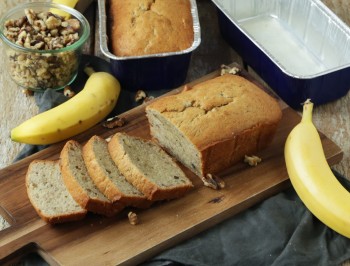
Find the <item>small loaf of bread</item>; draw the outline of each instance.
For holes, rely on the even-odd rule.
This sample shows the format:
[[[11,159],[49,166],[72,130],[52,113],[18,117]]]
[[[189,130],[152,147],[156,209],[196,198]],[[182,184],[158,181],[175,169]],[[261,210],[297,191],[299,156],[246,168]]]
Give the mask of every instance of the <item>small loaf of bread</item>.
[[[113,53],[118,56],[136,56],[172,52],[181,51],[191,47],[194,39],[193,22],[191,11],[191,5],[189,0],[112,0],[110,3],[110,11],[109,13],[111,22],[110,39]]]
[[[108,148],[112,158],[126,179],[147,196],[149,200],[168,200],[182,196],[193,187],[191,182],[172,158],[156,144],[150,141],[128,135],[124,133],[116,133],[111,139],[108,144]]]
[[[50,223],[61,223],[71,221],[79,220],[85,217],[87,211],[78,204],[73,198],[65,186],[61,175],[59,163],[57,162],[45,160],[36,160],[30,163],[26,176],[26,183],[27,193],[31,203],[40,217],[44,220]]]
[[[246,155],[252,155],[264,148],[270,143],[274,135],[282,115],[279,105],[275,99],[246,79],[237,75],[226,74],[193,86],[190,90],[184,91],[179,94],[160,98],[146,107],[146,112],[149,120],[151,134],[158,143],[177,159],[199,176],[204,176],[209,173],[213,174],[230,166],[242,159]]]
[[[83,157],[88,171],[95,184],[106,197],[113,202],[118,201],[127,206],[146,208],[150,206],[152,202],[148,200],[145,195],[138,190],[130,183],[125,179],[112,159],[108,151],[108,145],[106,140],[98,136],[92,136],[83,148]]]
[[[112,202],[102,194],[91,178],[88,172],[82,156],[82,148],[80,144],[73,140],[67,141],[60,154],[60,164],[62,176],[67,189],[78,204],[89,211],[107,216],[111,216],[121,211],[124,207],[124,205],[118,202]]]

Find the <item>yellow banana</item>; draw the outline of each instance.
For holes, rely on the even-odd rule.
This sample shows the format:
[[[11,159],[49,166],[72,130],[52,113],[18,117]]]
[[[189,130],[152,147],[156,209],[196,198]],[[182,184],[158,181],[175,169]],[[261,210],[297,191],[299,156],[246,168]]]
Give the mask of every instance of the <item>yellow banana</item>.
[[[13,141],[37,145],[51,144],[68,138],[80,133],[95,125],[103,119],[112,111],[115,106],[120,93],[120,85],[117,79],[110,74],[105,72],[95,72],[89,77],[83,89],[76,95],[60,105],[56,107],[35,116],[26,121],[11,131],[11,138]]]
[[[70,7],[73,8],[75,7],[78,1],[79,0],[52,0],[53,3],[56,3],[65,5]]]
[[[319,135],[312,121],[312,115],[313,103],[308,100],[303,107],[303,113],[301,121],[290,133],[286,141],[284,152],[287,170],[292,184],[298,195],[306,206],[318,219],[338,233],[350,238],[350,194],[341,184],[336,178],[332,172],[326,160]]]
[[[69,7],[74,8],[76,5],[78,1],[79,0],[52,0],[52,3],[55,3],[65,5]],[[51,12],[61,16],[64,17],[69,17],[69,14],[61,10],[56,9],[52,9]]]

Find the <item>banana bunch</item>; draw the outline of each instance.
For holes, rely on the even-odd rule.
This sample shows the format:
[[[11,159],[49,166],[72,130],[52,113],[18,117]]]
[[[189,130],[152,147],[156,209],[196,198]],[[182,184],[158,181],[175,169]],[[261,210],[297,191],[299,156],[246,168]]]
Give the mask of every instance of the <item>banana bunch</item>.
[[[120,93],[120,85],[117,79],[109,73],[103,72],[97,72],[90,75],[83,89],[76,95],[60,105],[56,107],[35,116],[26,121],[11,131],[11,140],[18,142],[37,145],[51,144],[66,139],[82,132],[90,128],[102,120],[112,111],[116,104]]]
[[[292,184],[298,195],[306,206],[318,219],[338,233],[350,238],[350,194],[341,184],[336,178],[332,172],[326,160],[319,135],[312,121],[312,117],[313,103],[308,99],[304,104],[301,122],[291,131],[286,141],[284,152],[287,170]]]

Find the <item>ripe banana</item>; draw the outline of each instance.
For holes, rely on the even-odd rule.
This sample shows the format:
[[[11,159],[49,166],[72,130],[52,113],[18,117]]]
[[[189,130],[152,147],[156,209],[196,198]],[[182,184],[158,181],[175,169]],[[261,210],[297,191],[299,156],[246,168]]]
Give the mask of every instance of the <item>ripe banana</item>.
[[[53,3],[56,3],[65,5],[70,7],[73,8],[75,7],[78,1],[79,0],[52,0]]]
[[[298,195],[306,206],[318,219],[338,233],[350,238],[350,194],[341,184],[336,178],[332,172],[326,160],[319,135],[312,121],[312,115],[313,103],[309,100],[303,105],[303,113],[301,121],[290,133],[286,141],[284,152],[287,170],[292,184]]]
[[[52,3],[55,3],[65,5],[69,7],[74,8],[76,5],[78,1],[79,0],[52,0]],[[55,9],[54,9],[50,11],[52,11],[52,12],[63,17],[69,17],[69,14],[61,10]]]
[[[12,140],[18,142],[37,145],[51,144],[68,138],[80,133],[95,125],[103,119],[112,111],[115,106],[120,93],[120,85],[117,79],[110,74],[105,72],[95,72],[89,77],[83,89],[76,95],[60,105],[45,112],[39,114],[31,118],[12,130],[11,135]]]

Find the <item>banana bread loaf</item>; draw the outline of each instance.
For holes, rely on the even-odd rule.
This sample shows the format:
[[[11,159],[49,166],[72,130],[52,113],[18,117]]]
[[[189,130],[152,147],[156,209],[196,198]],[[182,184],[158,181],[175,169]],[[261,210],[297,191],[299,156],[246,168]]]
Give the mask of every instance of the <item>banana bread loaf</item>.
[[[177,159],[199,176],[204,176],[209,173],[213,174],[230,166],[241,159],[246,155],[251,155],[264,148],[271,142],[282,115],[279,105],[275,99],[249,81],[238,75],[225,74],[194,86],[189,90],[173,95],[160,98],[146,107],[146,111],[150,124],[151,134],[158,142],[164,148]]]
[[[160,200],[168,200],[182,196],[193,187],[191,181],[189,180],[181,169],[169,155],[157,145],[151,141],[146,140],[128,135],[125,133],[115,133],[108,144],[108,148],[112,158],[126,179],[148,197],[148,199],[153,201]]]
[[[110,16],[111,24],[110,37],[112,52],[118,56],[136,56],[180,51],[191,47],[194,39],[193,22],[191,11],[191,5],[189,0],[110,0]]]

